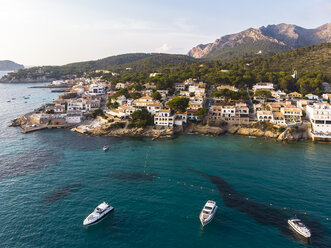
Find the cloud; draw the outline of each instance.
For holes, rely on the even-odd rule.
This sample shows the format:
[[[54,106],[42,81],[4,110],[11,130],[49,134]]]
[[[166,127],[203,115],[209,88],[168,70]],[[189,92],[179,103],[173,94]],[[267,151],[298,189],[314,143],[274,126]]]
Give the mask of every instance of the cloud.
[[[170,51],[171,49],[171,47],[167,44],[166,43],[164,44],[160,47],[156,49],[156,52],[161,53],[165,53]]]

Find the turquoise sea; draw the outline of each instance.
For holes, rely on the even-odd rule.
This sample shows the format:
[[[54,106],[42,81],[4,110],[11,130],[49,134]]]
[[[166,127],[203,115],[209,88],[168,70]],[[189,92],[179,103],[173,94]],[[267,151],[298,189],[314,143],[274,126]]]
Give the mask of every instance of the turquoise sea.
[[[250,139],[243,137],[227,135],[216,137],[194,136],[183,136],[173,140],[152,142],[148,139],[130,139],[103,137],[89,137],[61,129],[41,131],[23,135],[18,128],[8,127],[11,120],[57,97],[47,89],[30,89],[31,84],[0,84],[0,241],[1,247],[155,247],[243,247],[266,248],[331,247],[331,145],[306,142],[287,145],[264,139]],[[83,219],[102,201],[107,201],[115,207],[115,211],[99,224],[87,228],[82,226]],[[295,214],[301,218],[312,230],[311,244],[305,242],[294,235],[288,228],[286,221]],[[219,207],[213,222],[202,229],[198,216],[205,202],[210,199],[216,201]],[[111,146],[110,152],[102,152],[102,146],[107,143]],[[29,94],[31,99],[22,99]]]

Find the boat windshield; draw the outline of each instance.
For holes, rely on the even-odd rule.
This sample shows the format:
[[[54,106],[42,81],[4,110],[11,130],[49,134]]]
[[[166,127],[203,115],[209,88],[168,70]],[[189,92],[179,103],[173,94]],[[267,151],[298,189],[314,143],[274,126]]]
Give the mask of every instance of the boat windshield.
[[[203,211],[204,214],[210,214],[210,212],[208,211]]]
[[[205,205],[205,209],[210,210],[212,209],[212,207],[206,206]]]
[[[96,208],[96,210],[98,213],[102,213],[104,211],[102,209],[98,208]]]

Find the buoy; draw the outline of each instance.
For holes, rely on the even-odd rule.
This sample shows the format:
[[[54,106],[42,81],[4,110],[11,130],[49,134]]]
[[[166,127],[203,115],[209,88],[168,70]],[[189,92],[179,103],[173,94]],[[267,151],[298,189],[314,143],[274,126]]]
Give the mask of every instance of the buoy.
[[[192,187],[194,187],[194,185],[189,185]]]
[[[305,215],[308,213],[304,212]]]
[[[203,187],[200,187],[200,189],[203,189]]]
[[[245,199],[248,200],[248,198]]]
[[[272,206],[272,203],[270,203],[270,206]]]
[[[285,207],[282,209],[286,210],[288,208]]]
[[[326,220],[329,220],[329,218],[326,218]]]

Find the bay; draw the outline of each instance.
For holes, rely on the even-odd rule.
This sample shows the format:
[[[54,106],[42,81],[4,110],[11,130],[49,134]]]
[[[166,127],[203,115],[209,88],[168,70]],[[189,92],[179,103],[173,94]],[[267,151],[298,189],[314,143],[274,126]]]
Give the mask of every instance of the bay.
[[[286,145],[263,139],[250,139],[243,137],[228,135],[217,137],[195,136],[183,136],[178,139],[152,142],[148,139],[131,139],[104,137],[90,137],[64,130],[48,130],[22,135],[19,128],[8,127],[11,120],[58,96],[47,89],[33,89],[28,87],[35,84],[0,84],[0,195],[1,209],[0,242],[3,247],[203,247],[330,247],[331,217],[331,160],[330,145],[308,142]],[[295,213],[313,227],[312,246],[308,245],[283,230],[285,217],[290,217]],[[102,201],[107,201],[115,207],[115,211],[99,224],[87,228],[82,226],[83,219]],[[208,199],[216,201],[219,207],[217,214],[212,223],[202,228],[198,217],[203,206]],[[107,143],[111,148],[109,152],[102,152],[102,146]],[[29,95],[30,99],[22,98]]]

